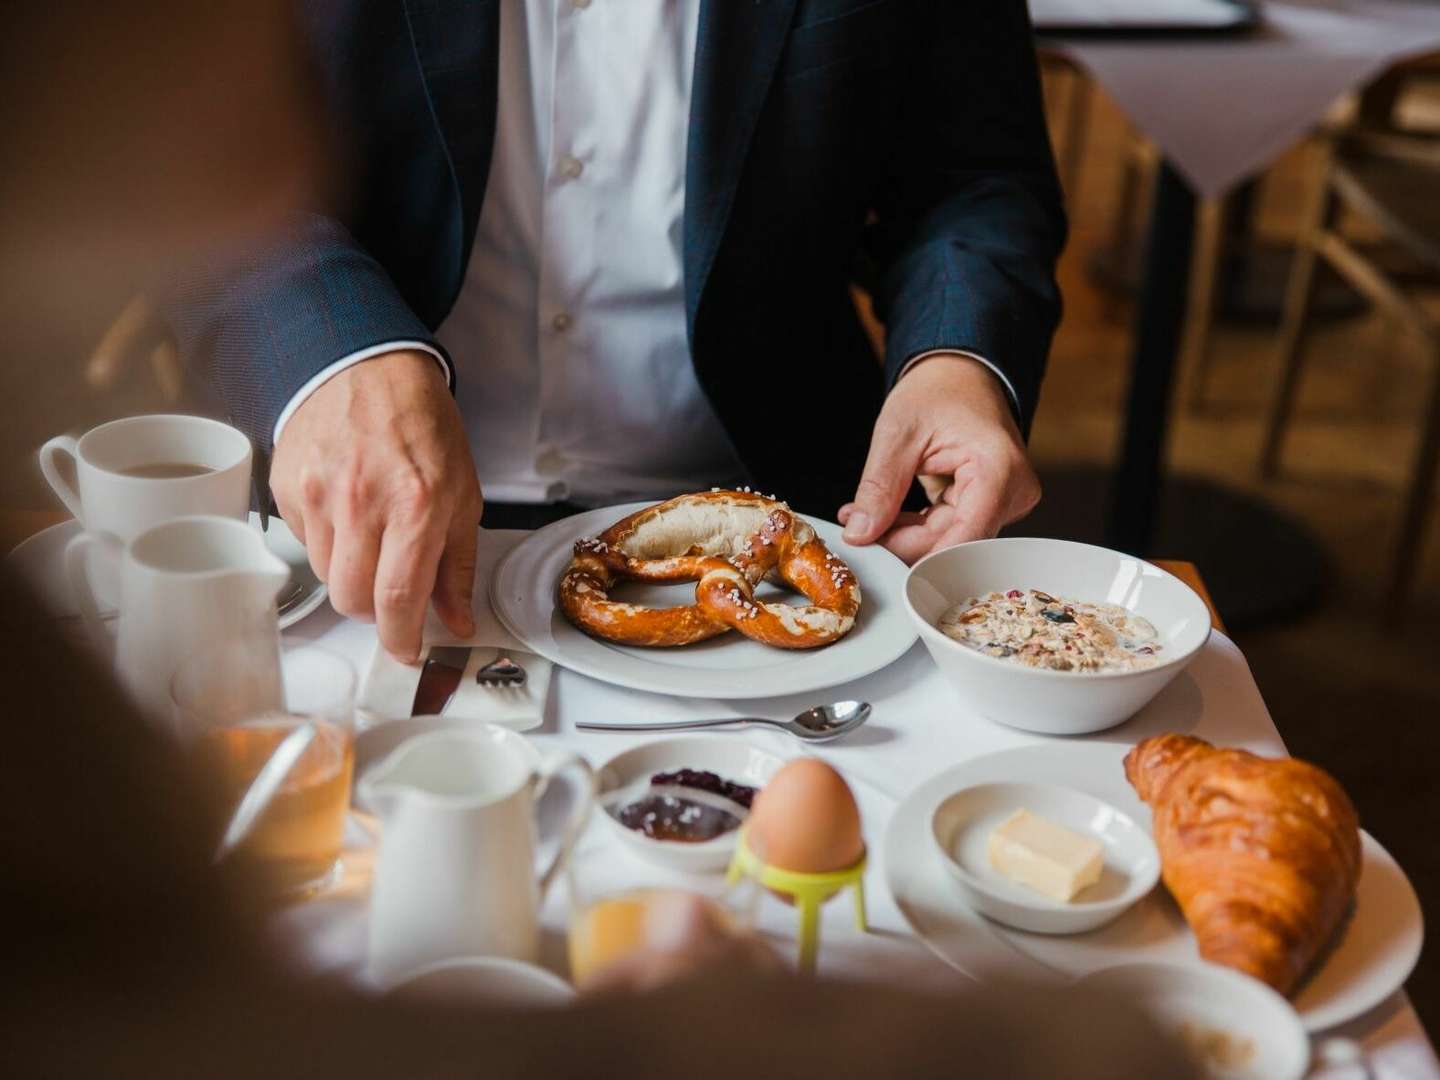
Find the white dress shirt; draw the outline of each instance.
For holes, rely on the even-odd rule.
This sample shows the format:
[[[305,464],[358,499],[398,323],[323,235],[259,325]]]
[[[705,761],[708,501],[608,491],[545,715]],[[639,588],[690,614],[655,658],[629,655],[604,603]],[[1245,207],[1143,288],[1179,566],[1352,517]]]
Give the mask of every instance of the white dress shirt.
[[[458,399],[487,501],[534,503],[570,500],[595,505],[669,495],[739,481],[744,469],[695,377],[689,351],[684,299],[682,233],[691,88],[701,0],[501,0],[499,98],[493,159],[471,259],[457,302],[436,335],[454,358]],[[395,341],[349,355],[317,374],[294,397],[277,420],[275,438],[301,402],[338,371],[381,353],[407,348],[435,351],[419,342]]]
[[[487,500],[522,502],[570,500],[595,504],[668,495],[739,479],[743,470],[693,371],[687,338],[682,249],[687,134],[700,0],[501,0],[499,100],[493,159],[471,259],[456,305],[436,334],[456,363],[457,396]],[[398,341],[346,357],[304,386],[277,421],[276,436],[302,399],[338,371],[372,355],[421,344]]]

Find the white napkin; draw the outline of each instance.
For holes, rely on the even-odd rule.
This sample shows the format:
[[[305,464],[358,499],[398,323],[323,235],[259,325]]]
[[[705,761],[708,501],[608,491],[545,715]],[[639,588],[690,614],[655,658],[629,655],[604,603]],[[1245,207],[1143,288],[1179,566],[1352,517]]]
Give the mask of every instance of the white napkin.
[[[496,618],[489,602],[488,583],[499,560],[529,534],[522,530],[480,530],[479,536],[474,606],[476,633],[467,640],[457,640],[447,632],[432,611],[427,617],[422,660],[431,645],[468,645],[474,647],[457,691],[444,711],[444,716],[493,723],[525,732],[543,724],[552,668],[550,661],[522,649]],[[390,657],[377,640],[360,697],[360,708],[369,721],[408,717],[422,669],[403,664]],[[525,669],[528,679],[523,687],[490,688],[476,684],[474,674],[500,654],[508,656]]]

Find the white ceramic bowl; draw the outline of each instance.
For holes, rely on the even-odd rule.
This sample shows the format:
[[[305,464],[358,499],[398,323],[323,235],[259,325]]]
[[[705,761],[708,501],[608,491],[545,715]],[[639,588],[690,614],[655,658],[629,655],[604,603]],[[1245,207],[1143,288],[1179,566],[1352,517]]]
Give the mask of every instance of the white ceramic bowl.
[[[1196,593],[1172,575],[1140,559],[1100,547],[1066,541],[1035,538],[1004,538],[963,544],[932,554],[913,567],[906,581],[905,601],[929,652],[966,707],[974,713],[1005,725],[1041,733],[1066,735],[1090,733],[1118,725],[1136,713],[1181,672],[1207,640],[1211,629],[1208,608]],[[1037,588],[1066,599],[1119,604],[1152,622],[1164,646],[1162,662],[1148,669],[1113,673],[1075,673],[1033,668],[980,653],[947,637],[935,625],[946,611],[969,598],[1014,588]]]
[[[956,791],[937,807],[931,821],[932,834],[943,863],[971,907],[991,919],[1017,929],[1046,934],[1068,934],[1089,931],[1112,921],[1150,892],[1160,876],[1159,854],[1148,832],[1122,811],[1095,797],[1070,788],[1024,782],[979,784]],[[1053,900],[1038,892],[1008,880],[988,863],[988,840],[995,828],[1020,807],[1073,831],[1099,840],[1104,846],[1105,865],[1100,880],[1067,903]]]
[[[725,869],[733,853],[738,829],[704,842],[662,841],[623,826],[608,810],[626,802],[625,792],[641,793],[654,773],[686,768],[713,772],[722,778],[759,789],[785,764],[784,758],[739,739],[700,735],[649,741],[614,756],[597,770],[597,812],[611,832],[628,848],[656,865],[688,872],[706,872]]]
[[[1231,969],[1207,964],[1186,965],[1142,963],[1122,965],[1094,972],[1077,980],[1076,987],[1104,989],[1134,999],[1156,1018],[1158,1024],[1180,1036],[1183,1027],[1190,1026],[1190,1031],[1225,1037],[1241,1059],[1225,1067],[1209,1062],[1205,1074],[1230,1080],[1300,1080],[1309,1068],[1311,1054],[1308,1036],[1296,1012],[1284,998],[1265,984]]]
[[[520,1007],[545,1007],[564,1006],[575,997],[575,990],[561,978],[538,966],[507,958],[478,956],[453,958],[427,965],[408,973],[386,990],[388,994],[406,998]]]

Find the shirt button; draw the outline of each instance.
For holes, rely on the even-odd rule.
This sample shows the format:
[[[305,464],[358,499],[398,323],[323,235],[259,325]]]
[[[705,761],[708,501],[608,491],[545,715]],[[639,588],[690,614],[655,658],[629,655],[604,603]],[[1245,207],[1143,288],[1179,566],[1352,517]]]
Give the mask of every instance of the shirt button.
[[[555,331],[563,333],[569,329],[573,323],[572,317],[567,313],[562,312],[555,315],[552,320],[552,325]]]
[[[560,160],[560,171],[563,176],[568,179],[578,179],[582,174],[584,170],[584,164],[579,160],[572,156],[566,155]]]
[[[591,0],[570,0],[571,5],[574,10],[584,10],[590,6]]]

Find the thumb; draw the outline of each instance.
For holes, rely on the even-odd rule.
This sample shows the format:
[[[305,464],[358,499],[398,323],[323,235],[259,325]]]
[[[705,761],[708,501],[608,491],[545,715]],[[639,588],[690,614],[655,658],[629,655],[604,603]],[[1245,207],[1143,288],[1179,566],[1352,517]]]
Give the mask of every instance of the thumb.
[[[475,628],[472,606],[477,561],[478,517],[470,513],[456,514],[452,520],[438,569],[434,598],[436,611],[447,628],[459,637],[466,638],[473,635]]]
[[[870,544],[886,532],[894,521],[916,472],[921,449],[909,430],[897,430],[887,425],[877,424],[854,502],[845,522],[844,541],[854,544]]]

